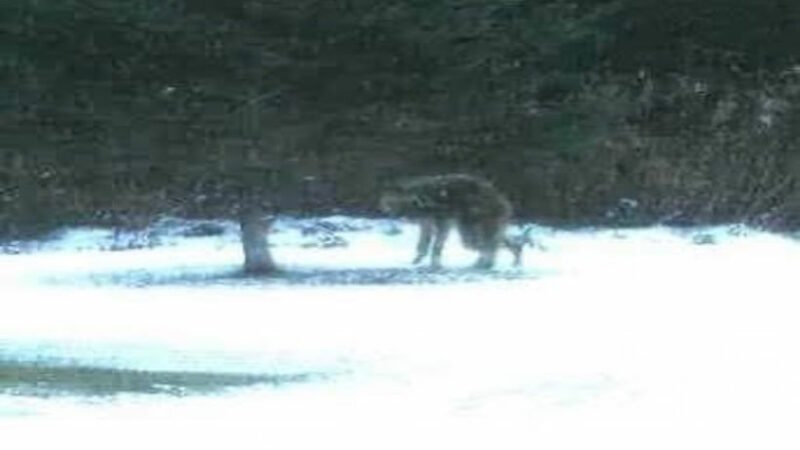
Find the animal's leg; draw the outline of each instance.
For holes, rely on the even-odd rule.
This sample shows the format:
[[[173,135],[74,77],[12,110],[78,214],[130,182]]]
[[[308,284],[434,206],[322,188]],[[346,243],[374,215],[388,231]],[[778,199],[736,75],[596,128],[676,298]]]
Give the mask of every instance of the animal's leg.
[[[474,266],[480,269],[489,269],[494,267],[497,252],[499,247],[503,241],[503,234],[505,227],[505,221],[497,219],[492,219],[481,222],[479,226],[480,234],[480,245],[478,249],[480,253],[479,257]]]
[[[434,238],[432,247],[431,268],[437,268],[441,267],[441,255],[446,241],[450,231],[451,224],[447,220],[441,219],[437,219],[434,223]]]
[[[429,251],[432,240],[434,228],[434,223],[429,220],[423,220],[420,224],[420,234],[416,249],[416,255],[413,261],[414,265],[421,263],[427,255]]]

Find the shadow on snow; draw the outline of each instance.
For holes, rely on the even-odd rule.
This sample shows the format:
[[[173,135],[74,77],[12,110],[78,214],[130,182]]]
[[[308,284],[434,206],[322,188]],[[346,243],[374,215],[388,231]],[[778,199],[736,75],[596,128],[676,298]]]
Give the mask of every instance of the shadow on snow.
[[[142,269],[113,272],[102,272],[82,274],[48,279],[49,283],[60,285],[70,285],[87,283],[101,286],[105,285],[143,288],[157,286],[281,286],[289,285],[306,286],[344,286],[367,285],[410,285],[479,282],[505,280],[536,279],[540,275],[535,272],[513,269],[487,271],[468,268],[462,268],[433,270],[428,268],[354,268],[350,269],[300,268],[293,267],[277,270],[273,273],[255,275],[246,273],[238,267],[234,268],[221,268],[217,271],[171,273]]]
[[[371,268],[349,269],[293,269],[280,269],[272,273],[259,275],[248,274],[240,270],[217,273],[194,274],[188,273],[167,275],[162,273],[143,271],[90,275],[91,281],[96,284],[109,284],[139,287],[166,285],[242,285],[246,286],[269,285],[336,286],[348,285],[435,284],[459,282],[479,282],[493,280],[510,280],[535,278],[532,273],[521,271],[485,271],[470,269],[449,269],[435,270],[415,268]]]
[[[226,373],[139,370],[67,365],[43,361],[33,362],[23,362],[0,359],[0,393],[10,395],[45,397],[65,395],[94,396],[109,396],[121,394],[155,394],[181,396],[196,394],[206,394],[233,388],[262,385],[277,386],[318,381],[325,377],[320,374],[309,373],[283,374]]]

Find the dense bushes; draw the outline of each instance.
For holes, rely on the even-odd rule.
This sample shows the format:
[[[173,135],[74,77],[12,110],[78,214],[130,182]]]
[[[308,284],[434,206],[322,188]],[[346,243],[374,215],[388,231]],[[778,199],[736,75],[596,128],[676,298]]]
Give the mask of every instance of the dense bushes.
[[[374,213],[374,195],[387,178],[418,173],[465,171],[485,174],[509,193],[521,217],[555,223],[697,223],[744,221],[771,227],[795,227],[800,209],[796,188],[799,81],[791,51],[800,31],[790,24],[800,7],[776,0],[735,2],[677,2],[665,12],[640,1],[483,0],[391,1],[245,0],[222,2],[171,0],[42,1],[18,0],[0,6],[0,233],[34,231],[64,222],[101,221],[135,223],[155,214],[224,215],[244,192],[264,196],[275,209],[310,214],[337,212]],[[732,15],[732,3],[754,13]]]

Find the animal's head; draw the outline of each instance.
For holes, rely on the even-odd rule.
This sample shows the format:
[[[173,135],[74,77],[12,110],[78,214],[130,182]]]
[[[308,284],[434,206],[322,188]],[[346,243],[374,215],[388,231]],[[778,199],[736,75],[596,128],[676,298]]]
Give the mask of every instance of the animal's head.
[[[461,177],[447,176],[418,176],[397,181],[383,189],[379,204],[381,211],[392,214],[413,217],[425,217],[438,214],[447,214],[452,213],[452,209],[464,207],[452,199],[452,195],[454,188],[458,190],[459,185],[453,181],[462,181]]]
[[[403,215],[414,209],[414,207],[419,201],[418,196],[398,185],[384,189],[379,200],[379,208],[383,213],[395,215]]]
[[[532,247],[536,247],[536,240],[535,242],[532,236],[533,228],[531,225],[525,225],[522,230],[520,237],[520,241],[523,245],[527,245]]]
[[[520,232],[516,233],[510,232],[506,234],[505,238],[508,245],[512,247],[521,248],[528,246],[529,247],[537,247],[539,246],[532,236],[533,228],[531,225],[525,225]]]
[[[544,249],[544,247],[533,239],[531,235],[533,231],[533,227],[529,225],[526,225],[519,234],[507,234],[504,239],[504,244],[512,253],[514,257],[514,266],[521,266],[523,249],[527,246],[537,248]]]

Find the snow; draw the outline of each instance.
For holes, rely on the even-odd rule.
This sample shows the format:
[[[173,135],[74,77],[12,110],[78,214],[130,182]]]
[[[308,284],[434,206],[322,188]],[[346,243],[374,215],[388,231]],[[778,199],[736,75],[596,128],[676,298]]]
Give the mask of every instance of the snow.
[[[186,237],[190,224],[172,219],[137,235],[98,229],[68,229],[43,242],[17,244],[18,254],[0,254],[0,361],[144,371],[311,375],[298,382],[275,385],[261,384],[181,395],[123,392],[109,397],[67,392],[41,396],[0,388],[0,437],[22,449],[78,443],[83,447],[320,448],[618,448],[796,448],[799,441],[794,421],[800,408],[799,334],[794,275],[800,264],[800,245],[793,238],[737,226],[679,230],[669,228],[560,230],[537,226],[533,236],[542,248],[526,250],[523,268],[512,268],[510,255],[503,255],[493,273],[481,274],[467,269],[475,257],[452,237],[446,248],[442,273],[410,268],[416,231],[410,223],[343,217],[318,219],[281,218],[269,240],[285,273],[273,278],[252,279],[238,276],[241,254],[234,224],[219,222],[220,235]]]

